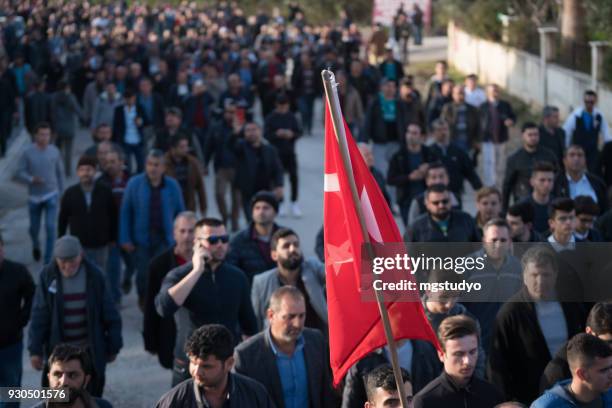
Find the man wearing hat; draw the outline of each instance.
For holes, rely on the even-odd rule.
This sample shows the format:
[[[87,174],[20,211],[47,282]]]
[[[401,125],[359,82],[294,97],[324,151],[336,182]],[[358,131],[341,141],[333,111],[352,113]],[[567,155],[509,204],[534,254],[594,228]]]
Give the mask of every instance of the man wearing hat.
[[[270,246],[271,238],[275,231],[281,228],[275,223],[275,219],[278,212],[279,205],[275,195],[273,193],[265,191],[260,191],[254,195],[250,201],[250,205],[252,220],[247,228],[241,231],[231,240],[227,261],[244,271],[251,283],[255,275],[271,269],[276,266],[276,262],[272,259]]]
[[[66,190],[61,199],[58,224],[58,235],[62,236],[66,234],[69,227],[70,234],[77,237],[84,247],[86,256],[103,270],[105,270],[108,256],[108,248],[117,235],[118,220],[117,211],[114,204],[112,190],[105,184],[94,181],[96,170],[96,158],[84,156],[79,159],[76,172],[79,182]]]
[[[55,242],[52,262],[45,266],[40,274],[34,298],[28,338],[28,347],[32,367],[36,370],[44,370],[42,386],[46,386],[48,368],[43,363],[57,344],[67,343],[88,349],[94,361],[95,375],[90,383],[89,390],[92,395],[101,397],[104,386],[104,378],[106,364],[115,360],[123,344],[121,332],[121,317],[116,309],[102,272],[95,264],[83,257],[83,249],[78,238],[67,234]]]

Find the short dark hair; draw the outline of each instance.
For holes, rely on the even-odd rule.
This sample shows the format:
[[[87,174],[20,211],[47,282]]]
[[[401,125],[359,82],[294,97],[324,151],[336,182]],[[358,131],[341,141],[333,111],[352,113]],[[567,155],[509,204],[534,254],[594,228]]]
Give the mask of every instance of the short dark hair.
[[[425,192],[425,199],[427,199],[431,193],[441,193],[448,192],[450,191],[448,187],[443,184],[435,184],[428,187]]]
[[[446,166],[440,161],[435,161],[430,163],[429,164],[426,171],[425,177],[427,178],[428,175],[431,170],[440,169],[444,169],[448,175],[448,170]]]
[[[574,202],[571,198],[563,197],[554,198],[549,205],[548,210],[549,219],[554,219],[557,212],[561,211],[566,212],[570,212],[575,210],[575,206]]]
[[[546,161],[538,161],[536,162],[535,162],[532,168],[532,175],[533,175],[538,172],[550,172],[555,173],[556,169],[553,163]]]
[[[146,158],[149,159],[149,158],[162,159],[162,161],[165,157],[165,155],[163,151],[155,148],[148,151]]]
[[[565,149],[564,156],[566,158],[570,150],[578,150],[585,154],[585,150],[584,149],[581,145],[575,144],[571,144]]]
[[[44,121],[40,121],[35,127],[34,130],[34,134],[36,134],[42,129],[47,129],[51,130],[51,126],[49,122]]]
[[[518,203],[514,204],[508,208],[507,213],[509,215],[517,217],[521,217],[522,223],[532,223],[535,216],[533,207],[528,201],[523,201]]]
[[[526,129],[538,128],[538,125],[534,122],[528,121],[524,123],[523,124],[521,128],[521,133],[524,133]]]
[[[440,324],[438,331],[438,336],[442,349],[445,350],[445,345],[446,341],[464,337],[471,335],[475,335],[478,339],[479,331],[478,326],[475,320],[469,316],[460,314],[460,315],[451,316],[444,319]]]
[[[590,328],[596,335],[612,334],[612,302],[608,301],[596,303],[591,309],[586,322],[586,326]]]
[[[558,107],[550,105],[548,105],[544,107],[542,113],[543,118],[545,118],[549,117],[554,113],[559,112],[559,111]]]
[[[488,228],[493,227],[505,228],[509,231],[510,231],[510,227],[505,219],[497,217],[486,222],[484,226],[482,228],[483,234],[484,236],[484,234]]]
[[[591,196],[580,195],[574,198],[574,203],[575,211],[576,215],[585,214],[594,216],[598,216],[600,212],[600,209],[598,205]]]
[[[197,222],[194,228],[197,229],[206,226],[213,228],[219,227],[224,225],[223,221],[217,218],[211,217],[207,217],[203,218]]]
[[[184,347],[185,352],[188,356],[192,356],[203,359],[213,356],[219,360],[224,361],[233,356],[234,346],[234,340],[231,332],[225,326],[218,324],[208,324],[200,327],[191,334],[187,340]]]
[[[273,233],[270,242],[270,246],[271,250],[275,250],[278,244],[278,240],[291,236],[296,236],[299,240],[299,237],[297,233],[293,230],[289,228],[279,228],[278,230]]]
[[[381,388],[387,391],[392,391],[397,390],[397,386],[393,370],[390,364],[384,364],[375,368],[366,375],[365,384],[367,397],[370,402],[373,400],[377,388]],[[409,373],[404,369],[400,367],[402,379],[404,383],[412,381],[411,380]]]
[[[607,342],[595,336],[584,333],[579,333],[569,340],[567,347],[567,359],[571,370],[578,368],[592,365],[592,364],[596,358],[606,358],[612,356],[612,349]]]
[[[186,140],[189,144],[190,139],[186,134],[182,133],[178,133],[170,138],[170,146],[171,148],[175,148],[179,145],[181,141]]]
[[[177,116],[180,118],[182,118],[182,112],[180,108],[178,107],[173,106],[165,109],[165,115],[172,115]]]
[[[588,96],[592,96],[597,98],[598,95],[597,94],[594,90],[589,89],[584,92],[584,97]]]
[[[502,195],[500,191],[496,187],[490,186],[484,186],[482,187],[476,191],[476,200],[477,202],[484,198],[489,196],[491,195],[495,195],[499,198],[500,202],[502,199]]]
[[[53,363],[60,362],[65,363],[74,360],[79,360],[82,369],[86,375],[91,375],[93,372],[93,366],[87,349],[64,343],[60,343],[54,347],[53,351],[48,359],[48,366],[51,367]]]

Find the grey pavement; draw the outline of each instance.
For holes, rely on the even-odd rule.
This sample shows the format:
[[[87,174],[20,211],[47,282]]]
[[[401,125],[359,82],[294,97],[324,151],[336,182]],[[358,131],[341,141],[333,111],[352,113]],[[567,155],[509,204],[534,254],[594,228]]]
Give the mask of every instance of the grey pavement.
[[[142,316],[138,308],[135,294],[133,290],[130,295],[123,298],[122,310],[124,346],[115,362],[108,365],[106,375],[105,397],[116,407],[152,407],[160,396],[170,388],[171,372],[160,367],[155,356],[150,355],[144,351],[141,332]],[[297,143],[300,191],[299,203],[304,216],[299,219],[288,217],[278,219],[279,224],[293,228],[300,235],[303,248],[307,256],[314,256],[314,244],[316,235],[322,224],[323,210],[323,168],[324,148],[322,106],[320,100],[316,105],[315,128],[312,136],[304,136]],[[21,147],[15,142],[9,155],[13,163],[8,166],[5,158],[0,163],[0,230],[4,234],[7,258],[26,264],[36,280],[41,267],[41,263],[35,263],[31,257],[31,246],[28,234],[27,196],[25,187],[11,181],[10,176],[23,145],[27,144],[29,137],[24,134],[20,140],[24,143]],[[444,58],[446,54],[446,37],[425,38],[423,47],[411,50],[411,61],[432,61]],[[23,387],[40,387],[40,373],[31,369],[28,353],[24,352],[24,364]],[[89,133],[82,129],[75,140],[74,162],[91,143]],[[209,199],[209,215],[219,215],[214,200],[213,177],[209,175],[204,179]],[[467,211],[473,213],[474,206],[473,199],[467,199],[472,191],[468,186],[465,203]],[[77,182],[73,176],[66,185]],[[285,190],[288,196],[288,179]]]

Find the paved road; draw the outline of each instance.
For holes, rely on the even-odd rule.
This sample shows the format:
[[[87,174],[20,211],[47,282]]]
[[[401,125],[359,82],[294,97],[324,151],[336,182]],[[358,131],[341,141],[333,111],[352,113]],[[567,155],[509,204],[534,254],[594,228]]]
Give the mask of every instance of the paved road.
[[[117,407],[151,407],[165,391],[169,389],[171,373],[163,369],[158,365],[156,357],[144,352],[141,334],[142,316],[137,306],[134,292],[124,299],[122,309],[124,346],[116,362],[109,365],[106,374],[105,396]],[[304,215],[301,219],[289,218],[279,218],[278,223],[295,229],[300,235],[306,256],[314,256],[314,245],[315,237],[322,223],[323,169],[323,133],[322,104],[318,102],[316,112],[316,125],[312,136],[305,136],[298,141],[297,148],[299,159],[300,197],[299,202]],[[26,189],[22,186],[8,181],[0,182],[0,230],[4,234],[7,257],[26,264],[36,279],[42,265],[31,260],[31,244],[27,233],[28,227],[27,200]],[[412,61],[432,61],[444,58],[446,51],[446,38],[441,38],[425,39],[425,46],[412,52],[410,57]],[[30,366],[28,356],[24,352],[24,366],[23,387],[36,387],[40,385],[40,373],[33,370]],[[75,142],[74,162],[91,143],[88,132],[80,131]],[[213,198],[213,178],[209,175],[205,180],[208,197]],[[209,200],[209,215],[218,215],[214,200]],[[466,207],[471,212],[474,206],[472,201],[467,200]],[[68,185],[77,182],[74,177],[68,181]]]

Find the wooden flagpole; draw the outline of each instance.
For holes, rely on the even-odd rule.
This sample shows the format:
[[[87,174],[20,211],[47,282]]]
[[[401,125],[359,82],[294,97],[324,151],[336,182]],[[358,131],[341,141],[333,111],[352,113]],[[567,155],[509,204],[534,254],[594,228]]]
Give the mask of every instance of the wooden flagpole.
[[[323,80],[327,103],[329,107],[335,135],[339,145],[343,166],[348,178],[353,204],[356,210],[363,237],[368,253],[369,258],[373,259],[375,255],[371,246],[366,222],[362,210],[358,192],[353,174],[348,148],[345,129],[337,91],[337,84],[333,72],[329,70],[323,70],[321,74]],[[398,359],[396,343],[394,339],[387,309],[384,303],[383,295],[380,291],[375,289],[376,300],[381,317],[388,347],[390,352],[391,362],[402,407],[405,408],[406,398],[405,391]]]

